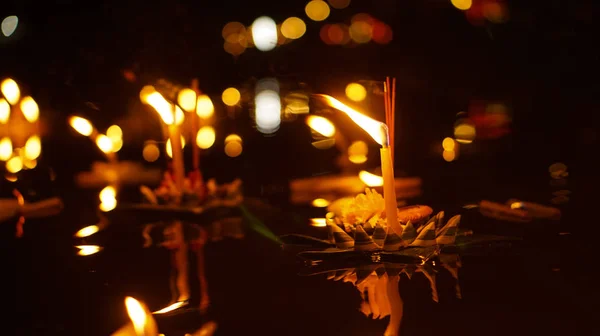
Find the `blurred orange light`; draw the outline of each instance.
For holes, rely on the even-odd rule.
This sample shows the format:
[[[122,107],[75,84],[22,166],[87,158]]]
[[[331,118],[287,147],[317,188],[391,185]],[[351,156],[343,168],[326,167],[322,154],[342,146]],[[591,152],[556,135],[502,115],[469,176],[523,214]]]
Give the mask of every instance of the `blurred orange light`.
[[[366,98],[367,92],[364,86],[360,84],[356,83],[351,83],[346,86],[345,92],[347,97],[352,100],[356,102],[358,102],[362,101]]]
[[[328,0],[328,2],[330,5],[332,7],[336,9],[342,9],[348,7],[351,1],[352,0]]]
[[[452,5],[456,8],[464,11],[470,9],[472,5],[472,0],[451,0]]]
[[[297,39],[301,37],[305,34],[306,30],[306,25],[302,19],[295,17],[290,17],[283,22],[280,29],[283,36],[290,39]]]
[[[393,34],[392,29],[386,24],[381,22],[377,22],[373,25],[372,32],[372,37],[373,41],[379,44],[386,44],[390,43],[393,38]]]
[[[350,25],[349,32],[350,36],[354,42],[359,43],[368,43],[372,39],[373,31],[373,27],[368,22],[364,21],[355,21]]]
[[[323,21],[328,17],[330,13],[330,9],[326,2],[319,0],[311,0],[305,7],[305,13],[311,20],[316,21]]]
[[[449,151],[454,151],[456,145],[455,140],[449,137],[447,137],[443,140],[442,145],[443,149]]]
[[[456,152],[452,151],[450,151],[444,150],[443,155],[443,159],[448,162],[455,160],[456,156]]]

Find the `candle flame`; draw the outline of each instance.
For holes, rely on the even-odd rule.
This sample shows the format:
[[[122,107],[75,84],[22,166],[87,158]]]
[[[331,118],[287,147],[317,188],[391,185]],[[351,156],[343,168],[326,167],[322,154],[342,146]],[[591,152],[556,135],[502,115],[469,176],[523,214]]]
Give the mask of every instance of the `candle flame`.
[[[113,146],[114,148],[113,142],[108,136],[101,134],[96,138],[96,143],[98,147],[101,151],[105,153],[109,153],[113,152]]]
[[[32,136],[26,141],[24,154],[27,159],[32,161],[37,159],[40,156],[41,152],[41,143],[40,139],[37,135],[33,135],[35,136]]]
[[[69,123],[76,131],[82,135],[86,136],[90,136],[93,132],[93,127],[91,123],[87,119],[76,116],[74,116],[69,119]]]
[[[327,95],[317,95],[325,99],[328,105],[337,109],[345,113],[349,117],[360,127],[364,130],[381,146],[387,147],[389,143],[387,126],[383,123],[373,119],[355,110],[332,97]]]
[[[178,301],[166,307],[155,312],[153,313],[156,314],[162,314],[170,312],[179,308],[185,305],[186,304],[185,301]]]
[[[145,102],[154,108],[160,116],[165,124],[170,125],[174,123],[175,119],[173,113],[173,105],[166,100],[159,92],[154,91],[145,97]]]
[[[326,137],[332,137],[335,133],[336,130],[334,125],[327,119],[323,117],[319,116],[312,115],[307,118],[307,123],[309,127],[320,134]]]
[[[12,105],[16,105],[19,100],[20,96],[20,90],[18,85],[13,79],[7,78],[0,85],[0,90],[8,102]]]
[[[4,98],[0,98],[0,124],[6,124],[8,121],[10,116],[11,108],[9,104]]]
[[[39,108],[37,104],[33,98],[29,96],[27,96],[22,99],[20,103],[20,107],[23,114],[27,121],[31,123],[33,123],[37,121],[39,117]]]
[[[106,212],[113,210],[116,206],[117,205],[116,194],[116,190],[114,186],[107,186],[100,192],[99,196],[101,203],[99,207],[101,211]]]
[[[370,173],[366,171],[361,171],[360,170],[359,175],[360,180],[368,186],[371,187],[383,186],[383,177]]]
[[[88,237],[96,233],[100,230],[99,226],[95,225],[90,225],[92,226],[88,226],[81,229],[75,234],[76,237],[81,238]]]
[[[125,301],[125,305],[127,310],[128,315],[132,322],[137,335],[144,335],[144,331],[147,321],[147,317],[146,312],[144,308],[140,302],[132,297],[126,297]]]
[[[5,137],[0,140],[0,161],[6,161],[10,159],[12,155],[13,151],[12,141],[7,137]]]
[[[79,246],[75,246],[81,250],[78,251],[78,255],[82,256],[86,256],[91,255],[97,253],[102,249],[100,246],[94,245],[77,245]]]
[[[326,224],[326,219],[324,218],[311,218],[311,226],[318,227],[324,227],[328,224]]]
[[[323,198],[317,198],[312,201],[312,205],[315,207],[327,207],[330,203],[329,201]]]

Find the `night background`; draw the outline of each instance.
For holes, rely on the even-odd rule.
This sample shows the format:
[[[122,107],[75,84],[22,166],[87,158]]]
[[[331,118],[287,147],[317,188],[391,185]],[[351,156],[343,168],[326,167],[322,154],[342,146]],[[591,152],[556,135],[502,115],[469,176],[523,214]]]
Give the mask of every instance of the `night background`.
[[[437,208],[445,206],[455,209],[482,199],[503,202],[512,197],[559,207],[563,212],[560,230],[577,234],[579,244],[588,246],[600,232],[594,212],[597,189],[599,55],[593,20],[600,6],[592,1],[532,1],[474,0],[470,10],[458,10],[450,0],[351,0],[346,8],[333,8],[325,21],[311,21],[305,12],[306,1],[90,1],[28,1],[4,0],[0,6],[0,19],[15,14],[19,24],[11,36],[0,35],[0,80],[10,77],[17,81],[24,95],[31,95],[39,105],[43,151],[36,169],[21,171],[17,182],[0,180],[0,197],[10,198],[15,187],[33,200],[60,195],[66,208],[58,218],[28,222],[25,238],[13,239],[12,224],[2,223],[5,290],[10,295],[7,306],[16,308],[6,324],[20,335],[106,335],[126,322],[122,300],[124,293],[159,294],[145,302],[159,307],[169,295],[166,287],[159,293],[143,281],[166,282],[169,257],[166,252],[134,250],[128,257],[115,252],[91,264],[74,259],[72,232],[97,220],[97,191],[77,188],[74,176],[104,158],[94,143],[73,131],[67,121],[70,115],[87,117],[101,132],[114,123],[123,128],[123,146],[118,159],[144,162],[146,167],[162,168],[168,162],[164,154],[154,163],[145,162],[141,154],[146,140],[164,141],[160,121],[155,112],[140,102],[140,89],[162,78],[186,87],[196,77],[201,91],[211,97],[215,106],[216,144],[200,153],[203,177],[226,183],[239,176],[244,182],[244,196],[262,198],[283,210],[267,211],[271,230],[278,234],[291,230],[278,220],[293,211],[282,200],[289,179],[341,172],[334,162],[338,148],[316,149],[304,115],[288,115],[274,134],[264,135],[256,129],[253,118],[253,87],[260,78],[276,77],[283,93],[301,91],[343,97],[347,83],[357,82],[367,86],[367,100],[354,105],[377,120],[384,120],[382,99],[372,88],[389,76],[397,78],[395,176],[421,176],[424,196],[415,201]],[[272,257],[278,247],[261,247],[254,258],[266,257],[262,270],[268,280],[251,279],[245,286],[241,275],[256,272],[248,262],[235,271],[218,264],[236,260],[226,250],[234,243],[207,251],[208,268],[224,272],[224,281],[215,279],[214,314],[224,335],[262,332],[266,334],[373,334],[368,319],[356,323],[351,331],[336,331],[321,314],[304,324],[274,308],[263,308],[273,319],[253,311],[253,304],[240,304],[229,313],[226,301],[234,297],[246,302],[268,298],[266,306],[294,302],[294,314],[310,314],[312,307],[300,293],[289,297],[276,279],[277,273],[292,270],[279,256]],[[247,27],[263,14],[279,24],[289,17],[300,17],[306,24],[306,34],[264,52],[250,45],[237,56],[224,50],[223,26],[236,20]],[[576,271],[569,288],[579,288],[580,293],[565,293],[567,317],[561,309],[518,318],[545,325],[518,331],[557,334],[578,324],[577,313],[596,311],[572,298],[590,295],[591,271],[572,265]],[[333,45],[323,39],[324,25],[347,24],[361,12],[391,27],[391,41]],[[359,167],[374,172],[379,167],[378,146],[358,128],[311,99],[311,113],[327,116],[350,141],[363,140],[369,144],[368,161]],[[477,136],[472,143],[460,146],[460,152],[452,163],[442,159],[442,139],[454,136],[454,126],[467,114],[476,124]],[[510,331],[499,326],[504,318],[514,324],[523,323],[501,313],[513,304],[497,292],[482,305],[494,310],[495,321],[480,316],[476,325],[493,334]],[[228,86],[240,89],[243,101],[234,119],[228,117],[220,95]],[[234,159],[224,154],[225,135],[235,132],[244,139],[243,153]],[[124,239],[139,239],[139,229],[121,227],[112,232],[116,252],[125,247]],[[557,182],[549,175],[549,166],[559,161],[568,166],[568,177]],[[440,333],[438,329],[419,329],[419,322],[407,322],[405,335]],[[504,125],[485,118],[491,103],[501,110]],[[543,322],[554,314],[572,322],[557,327]],[[246,292],[244,287],[277,288],[272,294]],[[421,321],[431,307],[418,305],[414,318]],[[553,196],[555,190],[569,190],[567,201]],[[495,279],[484,265],[487,281],[515,281],[507,278]],[[470,335],[482,330],[475,327],[455,331]],[[321,298],[321,309],[340,309]],[[290,286],[301,286],[301,280],[287,275]],[[185,147],[186,167],[190,167],[191,149]],[[155,260],[165,272],[159,273],[148,260]],[[541,301],[556,302],[539,292]],[[109,247],[108,233],[100,238]],[[474,304],[465,313],[477,314]],[[316,279],[310,280],[313,286],[324,286]],[[249,241],[243,241],[244,247],[253,250]],[[341,292],[332,285],[324,290]],[[146,260],[128,269],[139,258]],[[346,305],[358,304],[347,298]],[[307,299],[319,300],[317,293]]]

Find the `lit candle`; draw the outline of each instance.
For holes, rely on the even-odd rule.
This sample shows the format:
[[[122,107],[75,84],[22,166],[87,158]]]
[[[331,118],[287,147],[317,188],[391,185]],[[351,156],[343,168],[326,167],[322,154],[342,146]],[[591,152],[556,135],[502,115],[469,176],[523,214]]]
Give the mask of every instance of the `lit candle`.
[[[105,155],[109,162],[114,163],[118,161],[116,154],[113,151],[114,146],[113,142],[110,138],[105,135],[99,133],[91,123],[90,121],[84,118],[76,116],[69,117],[69,123],[73,129],[82,135],[89,137],[98,147]]]
[[[131,297],[126,297],[125,302],[126,308],[131,322],[111,334],[113,336],[158,336],[158,328],[155,320],[146,305]]]
[[[329,105],[343,112],[350,117],[353,121],[370,135],[376,142],[382,146],[380,150],[385,206],[386,217],[388,225],[399,235],[402,233],[402,228],[399,223],[397,217],[397,203],[395,191],[395,182],[391,151],[389,144],[389,136],[387,126],[383,123],[370,118],[358,112],[330,96],[324,95],[318,95],[326,100]]]

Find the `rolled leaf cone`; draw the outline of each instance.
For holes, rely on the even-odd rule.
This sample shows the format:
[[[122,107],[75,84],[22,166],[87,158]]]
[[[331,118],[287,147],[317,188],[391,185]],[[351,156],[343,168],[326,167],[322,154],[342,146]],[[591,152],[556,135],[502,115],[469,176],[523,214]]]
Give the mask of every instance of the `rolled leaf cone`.
[[[352,248],[354,245],[354,239],[350,236],[337,225],[333,224],[329,226],[332,231],[334,240],[337,248],[341,249],[345,249]]]
[[[343,282],[350,282],[354,285],[356,284],[357,280],[357,276],[355,272],[354,273],[355,269],[350,269],[349,271],[343,279]]]
[[[409,246],[418,246],[422,247],[433,246],[437,244],[436,239],[435,224],[436,223],[432,221],[421,231],[417,237]]]
[[[406,274],[409,279],[412,279],[412,277],[416,269],[417,268],[413,265],[408,265],[401,271]]]
[[[436,228],[438,229],[442,227],[445,214],[445,212],[443,211],[439,211],[434,217],[433,219],[435,220]]]
[[[385,239],[387,234],[386,230],[382,225],[378,223],[375,227],[375,229],[373,235],[373,240],[378,246],[383,247]]]
[[[373,230],[373,225],[368,221],[362,224],[363,228],[365,231],[369,231]]]
[[[437,233],[436,241],[438,245],[449,245],[454,244],[458,227],[461,217],[460,215],[456,215],[449,219],[445,226],[440,229]]]
[[[426,264],[419,268],[419,271],[421,271],[429,281],[432,294],[432,300],[436,302],[439,302],[439,297],[437,288],[436,284],[436,280],[435,271],[430,265]]]
[[[327,218],[326,219],[327,229],[328,235],[327,240],[333,243],[335,243],[334,235],[334,231],[333,226],[337,226],[337,225],[334,220]]]
[[[333,280],[336,281],[338,281],[344,279],[349,273],[350,275],[353,270],[354,269],[349,269],[345,270],[340,270],[336,271],[336,274]]]
[[[388,232],[386,236],[384,241],[383,248],[386,251],[398,251],[403,244],[403,241],[400,236],[396,234],[394,230],[389,230],[388,228]]]
[[[411,221],[408,221],[408,222],[403,229],[403,231],[401,237],[400,237],[404,244],[408,245],[412,243],[416,238],[417,236],[417,232],[414,227]]]
[[[375,270],[375,271],[378,277],[379,278],[380,278],[387,273],[386,272],[386,271],[384,267],[380,267]]]
[[[366,280],[367,280],[370,275],[373,274],[374,270],[379,266],[377,265],[365,265],[367,266],[363,266],[356,269],[356,281],[355,286],[359,286],[361,284]]]
[[[390,277],[399,275],[403,268],[400,264],[386,263],[385,264],[385,270],[389,278]]]
[[[354,249],[357,251],[371,251],[379,249],[379,247],[373,240],[365,231],[361,225],[357,225],[354,237]]]

